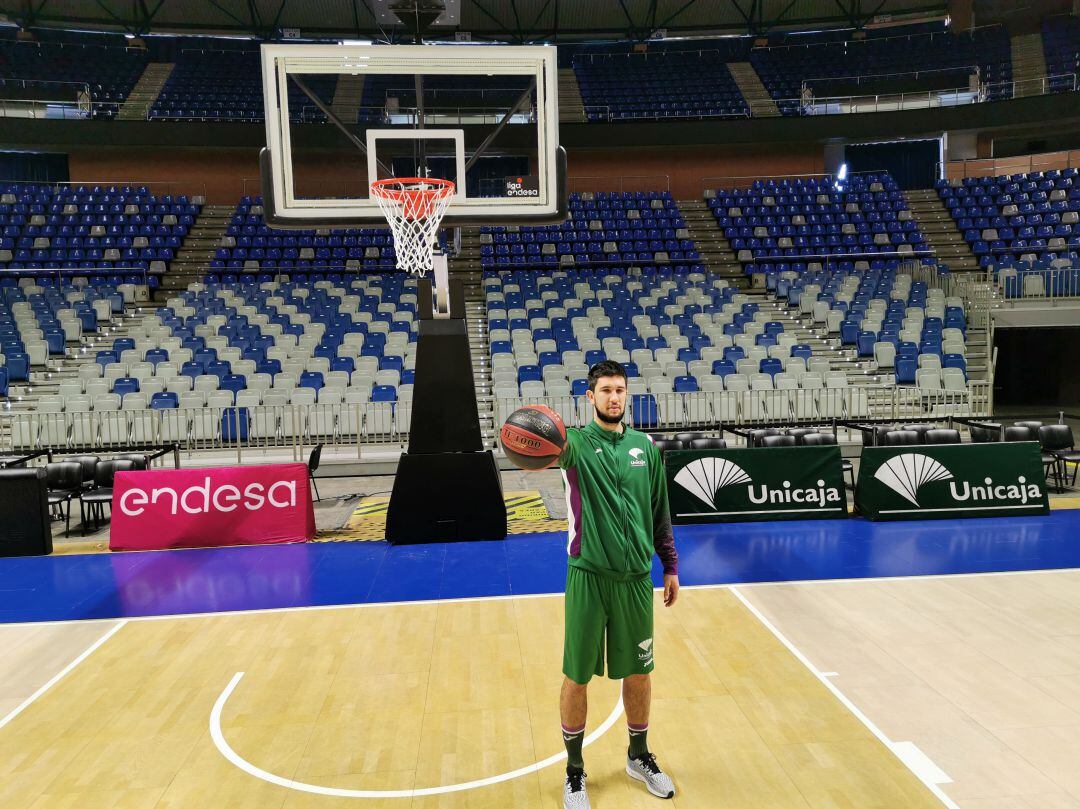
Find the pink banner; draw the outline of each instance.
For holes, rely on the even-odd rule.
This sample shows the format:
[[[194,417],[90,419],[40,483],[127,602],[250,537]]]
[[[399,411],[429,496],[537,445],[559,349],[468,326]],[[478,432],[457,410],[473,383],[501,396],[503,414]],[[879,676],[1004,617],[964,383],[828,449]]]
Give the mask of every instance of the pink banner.
[[[110,550],[143,550],[302,542],[315,538],[315,523],[307,470],[305,464],[281,464],[277,465],[121,472],[115,476],[110,535]]]

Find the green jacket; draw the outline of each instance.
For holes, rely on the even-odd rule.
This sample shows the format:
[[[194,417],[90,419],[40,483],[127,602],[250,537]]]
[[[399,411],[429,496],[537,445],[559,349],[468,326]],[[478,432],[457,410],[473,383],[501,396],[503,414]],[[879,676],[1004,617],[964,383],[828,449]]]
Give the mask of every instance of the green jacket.
[[[626,427],[619,433],[605,430],[591,421],[585,428],[567,430],[567,443],[558,460],[566,483],[569,564],[609,578],[621,580],[635,579],[649,574],[654,550],[660,558],[665,573],[676,574],[678,560],[670,520],[666,479],[660,453],[647,434]]]

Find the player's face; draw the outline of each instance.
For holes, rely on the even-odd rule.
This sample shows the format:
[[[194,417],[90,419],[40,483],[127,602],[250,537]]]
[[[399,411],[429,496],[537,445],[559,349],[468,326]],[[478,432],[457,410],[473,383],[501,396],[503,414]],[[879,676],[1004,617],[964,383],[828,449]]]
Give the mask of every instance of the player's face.
[[[626,380],[620,376],[600,377],[597,381],[595,389],[587,394],[594,405],[597,416],[600,420],[610,424],[616,424],[622,420],[626,401]]]

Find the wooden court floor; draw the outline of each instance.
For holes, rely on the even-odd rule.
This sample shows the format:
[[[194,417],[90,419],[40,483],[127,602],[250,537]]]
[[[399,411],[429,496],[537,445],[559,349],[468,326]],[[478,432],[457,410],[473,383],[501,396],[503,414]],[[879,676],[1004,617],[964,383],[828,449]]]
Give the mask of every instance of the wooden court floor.
[[[49,807],[178,807],[202,809],[221,807],[560,807],[563,761],[498,783],[443,793],[401,797],[345,797],[308,792],[260,779],[226,758],[213,739],[210,715],[239,671],[244,673],[220,708],[220,735],[238,757],[261,771],[320,789],[376,792],[446,787],[518,770],[562,752],[557,705],[561,657],[562,597],[553,596],[250,613],[128,621],[0,627],[2,716],[23,703],[52,675],[111,630],[112,635],[0,729],[0,807]],[[668,806],[708,809],[723,807],[931,807],[942,803],[729,589],[686,589],[670,611],[658,603],[651,747],[675,779],[679,795]],[[659,806],[659,801],[625,775],[626,720],[622,715],[584,751],[592,805],[598,809]],[[595,680],[590,692],[590,733],[613,714],[619,695],[612,681]]]

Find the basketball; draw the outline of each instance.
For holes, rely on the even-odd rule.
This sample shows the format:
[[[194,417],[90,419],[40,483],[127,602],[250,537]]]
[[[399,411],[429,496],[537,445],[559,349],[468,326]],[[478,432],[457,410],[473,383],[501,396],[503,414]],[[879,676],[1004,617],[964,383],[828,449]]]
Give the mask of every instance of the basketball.
[[[548,468],[555,463],[566,443],[566,429],[561,417],[548,407],[541,405],[529,405],[513,412],[501,428],[500,440],[507,457],[518,467],[530,471]]]

